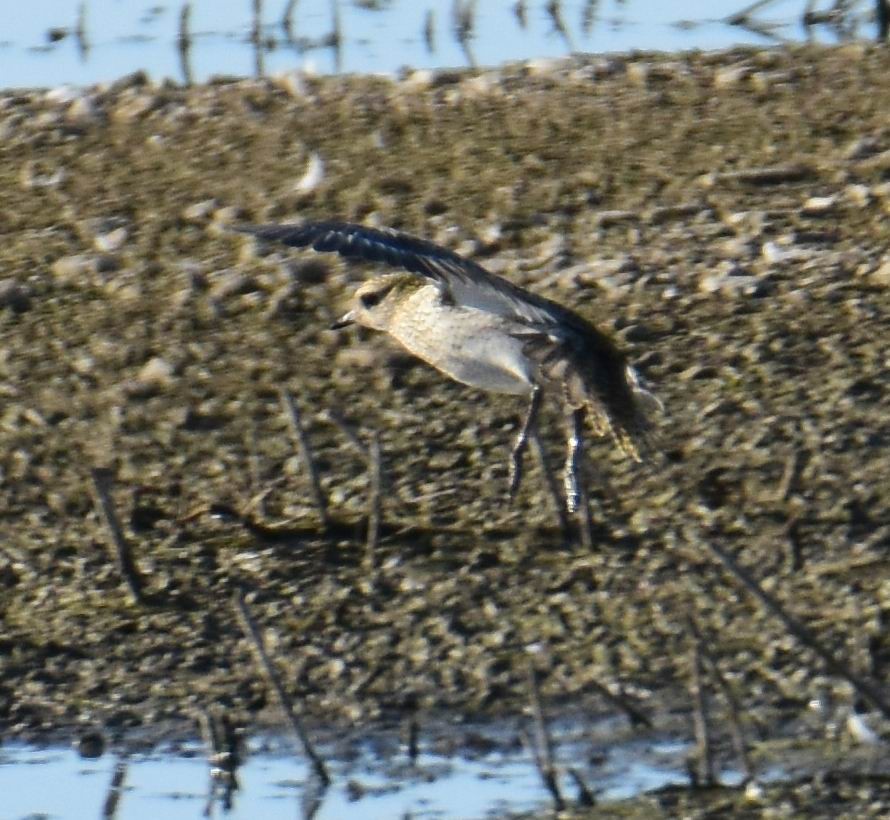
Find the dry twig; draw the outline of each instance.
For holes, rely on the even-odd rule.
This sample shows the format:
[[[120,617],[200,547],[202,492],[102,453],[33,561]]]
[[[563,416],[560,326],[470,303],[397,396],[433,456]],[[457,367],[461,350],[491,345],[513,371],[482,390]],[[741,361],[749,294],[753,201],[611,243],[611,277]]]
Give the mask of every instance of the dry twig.
[[[377,563],[376,554],[379,544],[381,516],[382,468],[379,435],[375,429],[371,435],[369,451],[369,480],[368,515],[366,549],[366,563],[369,568],[374,568]]]
[[[125,759],[119,759],[116,763],[106,795],[102,810],[102,815],[103,820],[114,820],[119,806],[127,770],[127,764]]]
[[[850,664],[839,659],[808,629],[784,610],[778,602],[764,590],[760,584],[721,547],[705,537],[702,542],[721,562],[734,578],[752,594],[762,605],[769,612],[782,622],[787,631],[801,643],[820,657],[829,671],[850,683],[859,695],[876,707],[884,717],[890,719],[890,704],[879,687],[875,683],[855,674]]]
[[[529,693],[532,711],[534,730],[529,739],[536,766],[541,776],[543,783],[553,798],[555,811],[560,812],[565,808],[565,803],[560,791],[558,781],[558,774],[554,761],[552,738],[545,717],[536,673],[533,662],[529,659],[527,669],[528,673]]]
[[[331,780],[324,762],[316,752],[300,719],[286,693],[280,677],[264,647],[261,635],[242,592],[238,591],[234,596],[235,612],[245,636],[248,640],[259,668],[265,677],[281,707],[294,734],[301,744],[306,755],[319,782],[325,787],[331,784]]]
[[[113,474],[109,468],[92,468],[91,475],[95,500],[109,534],[114,558],[119,571],[135,603],[145,603],[145,596],[143,592],[143,581],[133,558],[130,545],[125,536],[111,494]]]
[[[302,424],[301,415],[297,404],[290,393],[283,388],[280,393],[281,404],[287,417],[290,430],[300,458],[306,470],[310,485],[310,490],[324,530],[328,530],[329,524],[327,500],[322,489],[318,471],[314,460],[309,442]]]
[[[711,741],[711,733],[707,707],[707,698],[704,688],[702,662],[699,641],[697,637],[693,637],[691,651],[690,693],[692,697],[694,729],[696,740],[697,772],[698,779],[697,785],[709,786],[714,784],[715,779]]]

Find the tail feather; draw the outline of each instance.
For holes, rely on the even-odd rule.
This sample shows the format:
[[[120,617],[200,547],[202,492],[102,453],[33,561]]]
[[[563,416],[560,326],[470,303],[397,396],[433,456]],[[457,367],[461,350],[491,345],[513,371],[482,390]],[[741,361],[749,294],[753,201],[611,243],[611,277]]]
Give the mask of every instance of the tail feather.
[[[645,387],[637,371],[629,365],[621,363],[621,367],[603,366],[591,368],[589,360],[583,369],[580,362],[571,361],[562,379],[565,386],[565,400],[571,407],[584,407],[592,432],[598,436],[610,436],[626,456],[639,462],[655,448],[654,431],[655,420],[663,411],[663,405],[655,395]],[[611,361],[609,365],[619,364]]]
[[[664,410],[662,403],[645,385],[639,373],[627,363],[623,355],[610,340],[590,326],[584,336],[566,338],[540,331],[533,331],[523,335],[526,354],[537,363],[539,376],[547,383],[561,387],[566,405],[571,408],[585,408],[588,423],[596,436],[610,436],[624,454],[638,462],[655,448],[654,431],[655,420]]]

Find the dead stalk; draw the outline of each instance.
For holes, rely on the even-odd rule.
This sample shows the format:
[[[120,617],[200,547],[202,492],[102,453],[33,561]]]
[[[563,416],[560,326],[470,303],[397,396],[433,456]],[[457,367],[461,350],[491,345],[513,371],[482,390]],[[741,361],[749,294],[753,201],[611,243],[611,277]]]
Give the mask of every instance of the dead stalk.
[[[543,783],[553,798],[555,811],[559,812],[564,810],[565,804],[560,791],[558,781],[558,773],[554,764],[553,745],[552,739],[545,717],[536,673],[533,662],[529,660],[527,670],[528,674],[529,694],[533,717],[534,732],[530,736],[530,743],[537,768],[540,774]]]
[[[137,603],[144,603],[143,581],[133,558],[130,545],[125,536],[111,494],[113,482],[113,472],[107,468],[92,468],[91,475],[95,500],[110,537],[110,542],[113,549],[113,557],[120,573],[127,586],[133,600]]]
[[[237,591],[234,598],[235,613],[254,655],[257,665],[269,684],[295,736],[301,744],[306,755],[319,782],[326,787],[332,782],[324,762],[316,752],[298,714],[286,693],[280,677],[265,648],[261,635],[242,592]]]
[[[719,668],[714,657],[709,653],[704,643],[699,640],[699,649],[704,659],[711,677],[716,683],[728,706],[730,722],[730,734],[734,749],[738,758],[745,776],[743,783],[750,781],[754,778],[754,771],[748,752],[748,743],[742,725],[742,709],[737,697]]]
[[[108,789],[102,811],[102,816],[103,820],[114,820],[119,806],[127,770],[127,764],[125,759],[119,759],[116,763]]]
[[[318,512],[324,530],[328,529],[329,524],[327,500],[321,486],[319,475],[309,442],[302,424],[301,415],[297,404],[290,393],[282,388],[280,395],[282,407],[287,417],[292,437],[297,448],[298,454],[307,472],[313,501]]]
[[[369,451],[369,480],[368,517],[366,547],[366,562],[369,568],[376,568],[382,512],[381,512],[382,475],[381,452],[379,435],[376,429],[371,435]]]
[[[839,659],[802,624],[786,612],[735,559],[721,547],[707,538],[703,538],[702,542],[720,561],[733,577],[757,599],[766,610],[782,622],[787,631],[801,643],[821,658],[828,670],[851,684],[858,694],[876,707],[884,717],[890,719],[890,703],[885,698],[882,691],[875,683],[855,674],[850,664]]]
[[[626,714],[632,726],[644,726],[649,729],[654,728],[651,719],[639,709],[626,697],[622,694],[615,694],[604,684],[594,679],[591,684],[609,703],[618,708]]]
[[[715,780],[710,724],[707,710],[708,706],[703,680],[703,673],[701,653],[698,639],[693,636],[691,652],[690,692],[693,703],[693,717],[696,742],[697,767],[699,784],[707,786],[714,784]]]

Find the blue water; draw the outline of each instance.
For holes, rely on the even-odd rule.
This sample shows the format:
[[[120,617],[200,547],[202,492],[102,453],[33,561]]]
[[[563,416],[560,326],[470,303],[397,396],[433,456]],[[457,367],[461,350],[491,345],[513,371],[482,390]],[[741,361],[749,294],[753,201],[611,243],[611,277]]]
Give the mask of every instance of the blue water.
[[[379,760],[368,747],[353,759],[329,763],[334,782],[325,794],[315,820],[332,820],[347,817],[357,820],[386,820],[406,816],[444,820],[471,820],[495,811],[531,811],[550,803],[528,751],[496,752],[472,760],[423,752],[413,768],[404,760]],[[40,817],[49,820],[73,820],[100,815],[118,757],[107,754],[99,760],[84,760],[68,747],[41,749],[22,745],[7,745],[0,750],[0,820]],[[209,798],[209,768],[199,743],[129,757],[116,820],[191,820],[201,816]],[[253,741],[248,759],[238,771],[239,784],[231,811],[224,814],[217,802],[214,815],[237,820],[303,817],[307,768],[286,739],[264,738]],[[593,769],[588,769],[576,749],[562,748],[561,757],[572,761],[601,799],[623,799],[662,786],[687,782],[682,763],[689,744],[675,740],[625,741],[608,745]],[[576,788],[564,777],[563,794],[572,799]]]
[[[719,22],[751,0],[565,0],[560,5],[565,34],[556,31],[544,0],[527,0],[526,27],[520,26],[514,11],[516,0],[477,0],[471,53],[477,65],[494,65],[509,60],[555,57],[577,51],[602,53],[641,50],[719,49],[741,44],[760,44],[811,37],[821,42],[834,42],[838,35],[826,26],[806,30],[799,24],[806,0],[775,0],[756,15],[772,32],[768,36]],[[0,31],[0,87],[56,86],[65,83],[81,85],[110,80],[141,68],[154,78],[182,81],[184,74],[176,44],[182,3],[159,0],[86,0],[84,49],[73,33],[51,44],[47,32],[54,27],[74,31],[81,0],[31,0],[3,3]],[[300,68],[322,72],[394,73],[403,67],[428,68],[467,65],[470,58],[454,37],[452,0],[380,0],[381,10],[367,10],[353,0],[337,2],[343,42],[339,54],[329,47],[302,50],[283,43],[279,22],[287,0],[264,0],[264,32],[280,44],[264,56],[264,71],[269,73]],[[251,27],[252,0],[193,0],[191,18],[192,48],[190,54],[192,78],[198,82],[214,75],[255,75],[257,58],[248,38]],[[332,31],[334,0],[299,0],[293,20],[295,36],[312,40],[322,39]],[[874,38],[873,0],[860,0],[856,10],[861,18],[858,35]],[[428,49],[423,32],[428,12],[432,12],[433,48]],[[819,0],[816,9],[831,7],[833,0]],[[596,11],[585,26],[585,12]]]

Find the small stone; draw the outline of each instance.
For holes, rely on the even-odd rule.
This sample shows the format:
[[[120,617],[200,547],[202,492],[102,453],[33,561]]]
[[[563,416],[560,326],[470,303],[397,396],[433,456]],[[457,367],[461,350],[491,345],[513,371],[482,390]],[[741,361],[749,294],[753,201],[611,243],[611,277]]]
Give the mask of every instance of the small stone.
[[[718,70],[715,74],[713,82],[715,88],[722,89],[732,88],[738,85],[750,75],[750,69],[746,66],[730,66]]]
[[[461,90],[467,97],[474,98],[489,96],[496,92],[500,91],[499,78],[496,74],[486,72],[469,78],[461,83]]]
[[[805,201],[801,209],[801,213],[808,216],[821,216],[830,212],[835,208],[837,201],[837,195],[831,195],[827,196],[817,196],[811,197]]]
[[[729,297],[748,296],[761,296],[765,291],[765,283],[757,277],[744,273],[734,266],[727,271],[723,272],[715,272],[705,276],[699,281],[699,289],[701,293],[712,294],[719,293]]]
[[[728,259],[743,259],[751,257],[754,254],[755,244],[746,237],[735,237],[720,243],[716,248],[721,257]]]
[[[138,70],[120,77],[109,85],[108,90],[111,94],[119,94],[125,90],[142,88],[151,85],[151,80],[148,74],[143,70]]]
[[[411,71],[400,83],[406,88],[416,90],[422,90],[432,87],[434,83],[434,75],[432,71],[425,69]]]
[[[50,269],[53,276],[60,284],[71,285],[80,285],[85,284],[87,280],[92,281],[92,275],[95,271],[95,256],[82,254],[61,257],[54,262]]]
[[[769,264],[776,264],[785,260],[788,253],[775,242],[770,241],[764,243],[761,248],[761,257]]]
[[[778,86],[787,86],[792,85],[795,81],[794,75],[790,72],[786,71],[758,71],[750,75],[749,81],[753,90],[760,94],[767,94]]]
[[[845,199],[852,204],[862,208],[866,206],[872,201],[872,192],[868,186],[861,184],[851,184],[846,187],[844,191]]]
[[[42,164],[34,160],[29,160],[22,164],[19,174],[19,185],[23,190],[48,189],[58,188],[68,176],[64,168],[58,168],[51,170],[45,169]]]
[[[206,199],[188,206],[182,212],[182,218],[188,222],[202,222],[209,219],[217,208],[217,202],[213,199]]]
[[[0,308],[10,308],[17,313],[21,313],[27,311],[31,304],[31,297],[29,289],[14,279],[10,278],[0,280]]]
[[[890,258],[886,258],[867,278],[871,283],[885,287],[890,286]]]
[[[382,354],[374,348],[357,346],[348,346],[337,350],[334,363],[337,370],[353,368],[362,371],[372,371],[381,366],[382,360]]]
[[[619,210],[606,210],[597,212],[594,216],[597,225],[601,227],[607,227],[625,222],[639,221],[641,215],[635,211],[625,210]]]
[[[552,74],[561,65],[563,61],[557,59],[547,58],[540,58],[530,60],[525,63],[525,67],[529,76],[546,76]]]
[[[272,83],[278,88],[286,93],[291,97],[297,99],[301,99],[309,96],[309,91],[306,83],[305,76],[301,71],[289,71],[274,75],[271,79]]]
[[[214,222],[224,225],[229,225],[237,222],[245,217],[244,209],[238,206],[232,205],[218,208],[212,213],[212,218]]]
[[[153,357],[145,363],[135,378],[124,383],[123,388],[127,395],[134,398],[147,398],[157,395],[170,386],[173,380],[173,368],[168,362],[160,357]]]
[[[843,152],[844,158],[852,160],[859,160],[873,155],[879,152],[881,147],[880,141],[874,137],[870,136],[867,136],[856,139],[847,145]]]
[[[640,87],[645,87],[648,83],[650,68],[647,63],[641,63],[635,62],[626,64],[626,73],[629,80],[634,84]]]
[[[113,273],[119,270],[121,266],[119,258],[111,254],[94,255],[90,254],[78,254],[59,258],[52,265],[50,270],[57,283],[67,286],[86,287],[104,283],[107,278],[103,274]]]
[[[885,150],[867,156],[857,162],[857,170],[862,173],[883,174],[890,170],[890,150]]]
[[[114,230],[96,235],[93,242],[95,249],[103,253],[110,253],[117,250],[124,244],[128,237],[128,230],[122,226]]]
[[[167,361],[160,357],[152,357],[142,367],[137,377],[140,382],[166,386],[172,381],[173,372],[173,368]]]
[[[97,759],[103,755],[105,748],[105,739],[101,732],[97,731],[87,731],[78,737],[74,745],[77,752],[83,759]]]
[[[231,270],[216,271],[212,276],[212,282],[209,293],[212,299],[224,300],[230,297],[254,292],[259,288],[255,279],[239,271]]]
[[[82,96],[73,101],[66,111],[65,116],[65,121],[71,125],[80,126],[82,127],[94,124],[101,120],[101,115],[99,110],[93,100],[87,96]]]
[[[75,357],[71,362],[72,369],[80,375],[88,375],[93,373],[96,368],[96,361],[95,357],[87,353],[83,353]]]
[[[152,92],[146,91],[140,88],[127,92],[121,96],[110,113],[112,120],[122,124],[130,123],[142,117],[155,108],[158,102],[157,95]]]
[[[318,153],[312,153],[309,158],[304,174],[297,182],[294,187],[295,192],[302,194],[310,193],[318,188],[324,180],[325,174],[325,167],[323,161]]]

